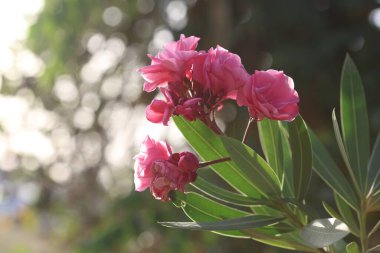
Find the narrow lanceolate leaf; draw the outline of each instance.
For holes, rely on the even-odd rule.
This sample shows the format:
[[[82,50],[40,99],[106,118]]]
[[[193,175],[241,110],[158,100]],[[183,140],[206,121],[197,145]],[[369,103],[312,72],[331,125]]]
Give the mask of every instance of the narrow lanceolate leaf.
[[[349,230],[346,224],[334,218],[329,218],[327,219],[318,219],[313,221],[301,230],[301,236],[306,242],[315,247],[320,248],[328,246],[338,241],[344,237],[349,234]]]
[[[365,187],[367,175],[367,163],[369,156],[369,132],[368,119],[365,96],[359,72],[356,67],[351,58],[347,55],[344,63],[341,77],[340,100],[341,122],[342,126],[343,138],[353,172],[358,181],[362,193],[365,193]]]
[[[210,183],[198,175],[197,180],[191,185],[193,186],[204,193],[217,199],[224,202],[240,206],[252,206],[257,205],[270,204],[270,201],[263,199],[256,199],[250,198],[246,196],[226,190],[215,185]]]
[[[312,131],[309,131],[311,139],[313,154],[313,169],[335,193],[336,193],[348,204],[354,209],[357,210],[359,209],[359,203],[358,198],[356,194],[353,190],[350,184],[345,177],[327,151],[323,145]]]
[[[227,157],[229,156],[223,144],[220,136],[216,134],[200,121],[196,121],[190,122],[181,117],[174,117],[174,120],[177,126],[189,143],[202,159],[209,161]],[[213,170],[236,190],[250,197],[258,199],[262,197],[253,184],[238,168],[233,162],[223,162],[225,163],[220,163],[210,166]]]
[[[356,218],[353,214],[353,213],[351,209],[348,204],[344,201],[342,199],[339,195],[335,194],[334,193],[335,202],[342,217],[342,221],[346,223],[350,230],[352,234],[359,236],[360,231],[359,230]]]
[[[319,252],[315,247],[311,246],[309,246],[305,243],[302,240],[298,234],[298,231],[284,234],[275,235],[270,235],[266,233],[263,232],[261,228],[257,228],[259,229],[254,229],[245,231],[245,234],[246,233],[251,236],[254,240],[270,245],[281,248],[292,250],[296,250],[302,252],[312,252],[317,253]]]
[[[195,222],[202,222],[217,221],[251,215],[251,213],[229,207],[209,199],[199,194],[190,192],[186,194],[178,192],[171,192],[171,198],[176,205],[181,207],[189,218]],[[282,248],[302,251],[303,252],[319,252],[315,249],[305,244],[299,236],[298,231],[289,233],[282,234],[283,228],[276,228],[281,224],[276,224],[269,227],[263,227],[254,229],[250,229],[242,231],[212,231],[218,234],[231,237],[247,238],[250,237],[255,240],[266,244]]]
[[[367,192],[371,192],[375,194],[379,191],[380,191],[380,132],[379,132],[372,151],[368,166],[368,172],[367,183],[368,187],[367,188]]]
[[[333,124],[334,132],[338,145],[340,152],[348,170],[350,174],[351,178],[354,183],[356,188],[358,191],[359,192],[361,191],[359,185],[358,181],[351,167],[348,155],[342,138],[340,131],[338,122],[336,116],[335,112],[335,108],[334,107],[332,114],[332,120]]]
[[[343,220],[343,219],[338,212],[331,207],[328,203],[324,202],[322,202],[322,204],[327,213],[332,217],[333,217],[339,220]]]
[[[281,145],[279,145],[280,141],[280,131],[279,127],[278,122],[273,120],[267,119],[263,119],[262,121],[258,122],[258,126],[260,142],[267,162],[273,169],[280,179],[282,179],[282,161]]]
[[[244,211],[229,207],[209,199],[199,194],[190,192],[186,194],[178,192],[171,192],[171,198],[177,206],[181,206],[186,215],[195,222],[200,222],[219,221],[232,218],[236,218],[250,215],[253,214]],[[243,238],[251,238],[260,242],[275,246],[288,249],[295,249],[304,252],[317,252],[301,242],[288,235],[292,233],[282,234],[284,230],[280,223],[269,227],[265,227],[254,229],[250,229],[242,231],[212,231],[215,233],[225,236]],[[280,228],[276,227],[280,225]]]
[[[227,151],[232,160],[237,166],[246,179],[247,178],[251,182],[252,182],[258,192],[262,195],[268,198],[273,197],[279,196],[281,193],[281,187],[280,182],[277,176],[271,167],[267,164],[265,160],[261,157],[253,150],[244,144],[239,141],[229,137],[223,136],[222,140]]]
[[[312,207],[306,204],[301,201],[294,199],[289,198],[285,198],[284,200],[296,206],[296,207],[310,218],[312,219],[316,219],[320,216],[317,210],[316,210]]]
[[[311,144],[307,128],[301,116],[297,116],[293,122],[288,123],[289,127],[289,140],[292,152],[293,168],[294,187],[296,196],[297,199],[302,200],[304,199],[307,193],[309,186],[311,178],[312,168],[312,153]]]
[[[293,168],[293,164],[291,150],[289,142],[288,123],[286,122],[278,122],[280,129],[280,141],[282,157],[282,165],[283,171],[284,177],[283,175],[282,187],[284,196],[290,198],[294,198],[295,196],[294,191]]]
[[[241,230],[253,228],[257,228],[275,224],[279,222],[285,218],[275,218],[267,216],[257,215],[249,215],[251,216],[240,217],[238,218],[228,219],[216,222],[159,222],[161,225],[169,227],[186,229],[197,230],[210,230],[214,231],[223,230]]]
[[[349,253],[360,253],[358,244],[356,242],[352,242],[346,245],[346,252]]]
[[[197,193],[189,192],[185,194],[178,192],[171,192],[171,198],[176,206],[181,206],[186,215],[194,222],[201,222],[220,221],[226,219],[236,218],[244,216],[251,215],[252,213],[247,212],[221,204]],[[240,231],[220,231],[216,233],[223,235],[231,237],[248,238],[249,237]]]

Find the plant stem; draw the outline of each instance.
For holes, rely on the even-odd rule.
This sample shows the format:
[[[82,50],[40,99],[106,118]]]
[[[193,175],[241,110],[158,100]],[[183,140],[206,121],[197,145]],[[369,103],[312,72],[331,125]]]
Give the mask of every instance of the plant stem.
[[[222,130],[220,129],[216,123],[215,119],[215,115],[211,121],[210,116],[205,116],[207,117],[201,118],[201,119],[203,123],[204,123],[212,130],[217,134],[219,135],[223,135],[224,134]]]
[[[229,161],[232,159],[229,157],[225,157],[227,158],[223,158],[215,160],[204,162],[200,162],[198,168],[206,167],[211,165],[224,162]]]
[[[250,117],[249,121],[248,122],[247,126],[245,130],[244,137],[243,135],[242,143],[244,143],[245,145],[248,135],[248,134],[252,124],[255,120],[255,118]]]
[[[368,251],[368,239],[366,221],[366,200],[364,197],[363,200],[361,202],[361,208],[359,214],[358,212],[360,235],[360,241],[362,253],[367,253]]]
[[[293,223],[297,228],[302,228],[305,226],[302,223],[289,207],[289,206],[284,203],[282,202],[283,201],[279,202],[279,207],[284,213]]]

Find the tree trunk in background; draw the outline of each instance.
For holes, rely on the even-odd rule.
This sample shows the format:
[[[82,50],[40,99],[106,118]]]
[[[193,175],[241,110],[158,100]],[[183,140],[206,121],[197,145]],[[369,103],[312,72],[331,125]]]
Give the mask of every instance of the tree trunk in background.
[[[232,27],[232,9],[231,11],[232,6],[231,1],[223,0],[215,0],[211,1],[207,1],[207,8],[209,11],[208,19],[209,25],[210,36],[207,37],[211,40],[211,44],[216,44],[223,45],[223,47],[228,48],[230,44],[230,38]]]

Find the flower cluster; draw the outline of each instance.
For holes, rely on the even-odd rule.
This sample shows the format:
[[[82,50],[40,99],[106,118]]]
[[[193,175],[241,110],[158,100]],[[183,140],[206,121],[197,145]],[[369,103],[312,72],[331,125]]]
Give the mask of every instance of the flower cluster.
[[[146,116],[149,121],[167,125],[172,115],[181,115],[189,121],[200,120],[218,134],[222,134],[215,121],[215,112],[223,108],[223,101],[228,99],[236,100],[238,105],[247,107],[251,118],[259,121],[266,117],[271,119],[291,121],[297,116],[299,99],[294,87],[293,80],[281,71],[274,70],[256,71],[251,76],[245,69],[238,55],[234,54],[219,46],[211,48],[207,51],[195,51],[199,38],[193,36],[187,37],[181,35],[179,40],[168,44],[155,56],[149,55],[152,63],[139,70],[145,80],[144,91],[149,92],[159,89],[164,96],[164,100],[154,99],[146,110]],[[172,190],[184,191],[185,185],[195,180],[199,162],[194,154],[187,152],[173,154],[168,144],[153,140],[147,137],[143,143],[140,153],[135,158],[135,187],[138,192],[149,188],[155,198],[165,201],[169,200],[168,193]]]
[[[181,35],[180,39],[167,45],[155,56],[148,55],[151,59],[151,65],[139,69],[145,81],[144,86],[144,91],[151,92],[159,88],[166,100],[153,100],[146,110],[147,119],[152,122],[167,125],[171,115],[181,115],[190,121],[197,119],[201,120],[216,132],[214,113],[222,108],[222,102],[227,99],[237,100],[238,105],[247,106],[251,117],[261,121],[265,117],[272,119],[291,121],[298,115],[298,95],[294,88],[293,80],[281,71],[272,70],[262,71],[257,71],[250,76],[242,64],[239,56],[230,52],[219,46],[212,48],[207,51],[195,51],[199,38],[193,36],[189,37]]]
[[[189,152],[173,153],[170,146],[166,143],[154,140],[147,136],[143,142],[139,154],[135,156],[135,173],[134,177],[135,189],[138,191],[144,191],[148,187],[155,198],[164,201],[168,201],[169,199],[168,195],[171,190],[179,190],[183,192],[186,184],[195,181],[196,177],[196,171],[199,165],[199,161],[195,155]]]

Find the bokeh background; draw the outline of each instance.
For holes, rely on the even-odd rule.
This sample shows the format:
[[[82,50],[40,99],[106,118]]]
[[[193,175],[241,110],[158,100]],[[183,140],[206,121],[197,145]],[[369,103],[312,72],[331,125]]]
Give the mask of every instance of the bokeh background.
[[[208,232],[185,231],[163,228],[155,221],[186,220],[182,212],[169,203],[162,203],[153,199],[148,192],[135,193],[133,183],[133,158],[146,134],[161,139],[167,139],[178,151],[188,148],[172,122],[167,128],[149,123],[144,116],[145,105],[157,94],[142,93],[143,81],[136,70],[149,63],[146,53],[155,54],[167,42],[178,39],[180,33],[201,37],[199,48],[205,50],[218,44],[241,56],[242,62],[250,73],[257,69],[279,68],[293,78],[301,98],[300,109],[303,116],[330,148],[331,152],[338,154],[331,129],[331,111],[338,103],[340,69],[347,51],[354,59],[362,75],[368,100],[370,123],[373,139],[380,128],[380,1],[356,0],[265,0],[79,0],[13,0],[0,2],[0,220],[0,251],[12,253],[49,253],[53,252],[96,253],[140,252],[147,253],[191,252],[196,253],[263,252],[287,252],[263,246],[253,241],[223,238]],[[241,138],[248,112],[239,108],[233,103],[227,103],[223,111],[218,114],[219,124],[230,135]],[[331,193],[315,176],[309,198],[318,208],[322,199],[331,200]],[[251,133],[249,143],[259,150],[255,132]]]

